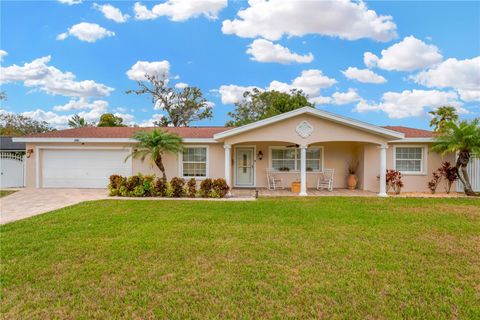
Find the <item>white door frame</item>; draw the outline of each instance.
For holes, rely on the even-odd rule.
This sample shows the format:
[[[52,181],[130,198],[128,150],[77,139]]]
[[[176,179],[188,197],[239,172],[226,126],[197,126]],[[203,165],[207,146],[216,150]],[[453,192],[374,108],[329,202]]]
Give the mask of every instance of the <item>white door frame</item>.
[[[133,147],[111,147],[89,146],[37,146],[34,151],[35,155],[36,188],[41,188],[40,179],[40,150],[50,149],[61,150],[119,150],[128,150],[131,154]],[[134,174],[133,173],[133,164],[132,157],[129,157],[126,162],[130,168],[130,175]]]
[[[256,146],[254,145],[240,145],[238,146],[234,146],[234,163],[233,167],[234,171],[234,187],[241,188],[255,188],[256,186]],[[253,184],[250,186],[238,186],[237,183],[237,149],[252,149],[253,151],[252,157],[253,167]]]

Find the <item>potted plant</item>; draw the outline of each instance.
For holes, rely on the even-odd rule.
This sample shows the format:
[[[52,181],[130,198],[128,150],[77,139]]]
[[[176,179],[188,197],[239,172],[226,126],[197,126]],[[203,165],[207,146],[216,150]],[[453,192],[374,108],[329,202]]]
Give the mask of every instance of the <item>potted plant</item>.
[[[349,174],[347,178],[347,183],[348,189],[352,190],[356,189],[358,182],[358,178],[356,175],[358,169],[359,163],[360,162],[356,159],[354,160],[352,160],[348,165],[348,172]]]

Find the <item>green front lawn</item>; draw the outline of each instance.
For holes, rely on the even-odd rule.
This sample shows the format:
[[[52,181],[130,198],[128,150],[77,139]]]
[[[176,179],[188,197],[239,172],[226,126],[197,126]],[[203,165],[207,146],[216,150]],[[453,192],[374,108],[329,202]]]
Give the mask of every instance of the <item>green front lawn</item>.
[[[109,200],[84,203],[1,227],[1,313],[4,318],[171,318],[301,318],[384,319],[407,318],[430,319],[480,319],[480,201],[476,199],[421,199],[327,198],[262,199],[254,202],[134,201]]]
[[[7,196],[17,191],[13,190],[0,190],[0,198]]]

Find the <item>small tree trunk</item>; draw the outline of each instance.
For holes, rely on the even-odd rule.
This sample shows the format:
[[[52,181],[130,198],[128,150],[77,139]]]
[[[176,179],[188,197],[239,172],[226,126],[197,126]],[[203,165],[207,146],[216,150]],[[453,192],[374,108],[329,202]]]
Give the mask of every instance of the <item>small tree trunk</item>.
[[[156,160],[155,158],[155,163],[162,173],[162,178],[163,176],[164,181],[167,181],[167,177],[165,172],[165,168],[162,161],[162,158],[159,154],[159,156]]]
[[[456,163],[457,170],[459,170],[459,174],[458,176],[464,187],[465,194],[469,196],[475,196],[476,194],[473,190],[470,183],[468,174],[467,167],[470,157],[470,155],[468,151],[460,151],[459,156]]]

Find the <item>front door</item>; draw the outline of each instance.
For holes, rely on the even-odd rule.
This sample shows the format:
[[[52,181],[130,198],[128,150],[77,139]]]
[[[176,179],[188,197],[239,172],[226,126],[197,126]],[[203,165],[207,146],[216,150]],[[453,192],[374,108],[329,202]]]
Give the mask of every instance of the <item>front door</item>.
[[[236,148],[235,171],[235,185],[239,187],[254,187],[254,168],[255,164],[254,159],[254,148],[250,147],[242,147]]]

